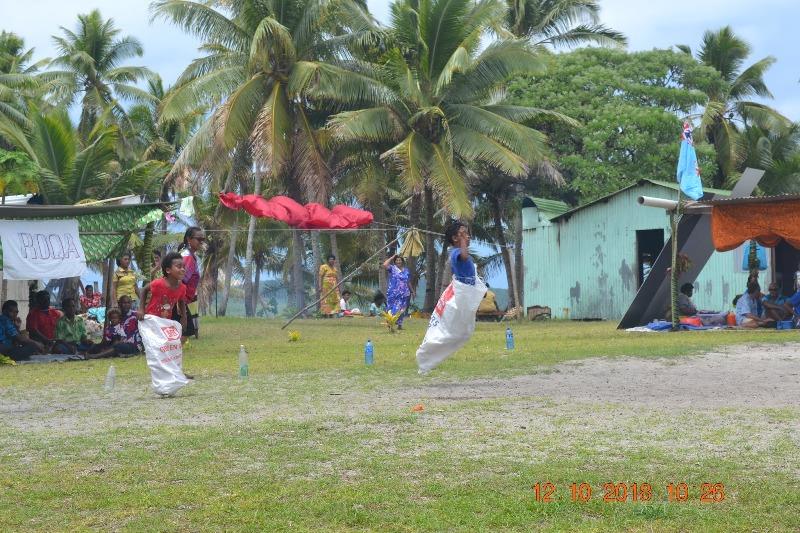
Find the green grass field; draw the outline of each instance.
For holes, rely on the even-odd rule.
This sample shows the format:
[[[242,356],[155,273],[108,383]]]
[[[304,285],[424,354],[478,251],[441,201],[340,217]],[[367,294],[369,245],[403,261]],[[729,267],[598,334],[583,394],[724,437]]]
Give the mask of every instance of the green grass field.
[[[301,332],[301,341],[290,344],[280,322],[242,319],[204,319],[201,339],[187,345],[184,367],[197,378],[173,399],[160,399],[152,393],[144,358],[0,367],[0,531],[227,531],[322,530],[467,531],[497,530],[630,531],[799,531],[800,523],[800,407],[673,405],[667,397],[662,404],[621,401],[613,392],[589,402],[583,394],[547,394],[503,387],[535,377],[538,381],[592,370],[591,358],[662,358],[679,365],[693,354],[751,342],[765,350],[796,339],[796,332],[688,332],[676,334],[633,334],[615,331],[612,323],[514,323],[517,350],[504,351],[504,324],[480,324],[468,345],[428,377],[417,376],[413,356],[427,325],[421,320],[408,321],[407,330],[391,335],[371,319],[298,321],[287,329]],[[603,483],[651,484],[650,501],[605,502]],[[725,484],[724,502],[700,503],[703,482]],[[245,344],[250,354],[250,379],[237,379],[238,344]],[[588,482],[594,492],[587,502],[572,501],[569,488],[572,483]],[[689,501],[668,501],[666,484],[687,482]],[[556,489],[552,502],[536,502],[533,484],[551,482]],[[111,362],[117,367],[117,387],[105,393],[102,380]],[[375,366],[363,366],[363,345],[368,337],[375,343]],[[425,404],[423,412],[411,412],[417,403]]]

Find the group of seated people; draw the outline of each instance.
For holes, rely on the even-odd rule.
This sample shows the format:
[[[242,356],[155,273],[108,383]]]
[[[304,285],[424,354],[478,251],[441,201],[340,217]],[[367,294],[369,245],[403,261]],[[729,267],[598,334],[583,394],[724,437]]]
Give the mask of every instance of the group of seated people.
[[[17,301],[9,300],[3,303],[0,318],[0,353],[18,361],[28,360],[32,355],[55,354],[81,356],[86,359],[116,356],[127,357],[140,353],[142,349],[136,312],[132,308],[132,299],[128,296],[121,296],[118,301],[119,307],[109,310],[107,314],[107,322],[100,341],[95,343],[87,333],[86,320],[77,314],[78,306],[74,298],[65,298],[62,302],[62,310],[50,306],[50,294],[46,291],[40,291],[36,293],[33,304],[26,320],[26,327],[23,331]]]
[[[769,283],[767,295],[762,294],[760,285],[756,279],[751,278],[744,293],[735,297],[733,301],[735,321],[735,325],[746,328],[775,327],[777,322],[792,320],[800,315],[800,289],[791,297],[782,296],[778,283]],[[692,300],[694,286],[688,282],[681,286],[678,301],[678,308],[680,316],[684,317],[707,316],[720,316],[726,313],[711,313],[698,311]]]

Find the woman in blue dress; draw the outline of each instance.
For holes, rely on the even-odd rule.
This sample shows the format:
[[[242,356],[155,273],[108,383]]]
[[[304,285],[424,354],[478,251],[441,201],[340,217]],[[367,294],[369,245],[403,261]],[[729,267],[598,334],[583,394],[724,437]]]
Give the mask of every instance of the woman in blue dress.
[[[402,311],[401,315],[397,322],[398,329],[402,329],[402,324],[408,309],[412,295],[412,291],[410,285],[410,273],[405,264],[404,258],[395,254],[385,261],[383,265],[387,270],[389,276],[388,280],[387,301],[387,310],[394,315]]]

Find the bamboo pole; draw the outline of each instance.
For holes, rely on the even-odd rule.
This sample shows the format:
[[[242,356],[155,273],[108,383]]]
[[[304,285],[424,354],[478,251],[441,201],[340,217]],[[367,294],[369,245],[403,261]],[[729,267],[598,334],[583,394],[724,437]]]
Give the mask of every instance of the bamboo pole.
[[[384,250],[396,243],[400,239],[398,237],[380,249],[366,260],[348,275],[341,279],[341,281],[321,297],[317,300],[306,306],[292,317],[289,321],[284,324],[281,329],[285,328],[310,308],[318,304],[356,274],[370,261],[377,256]]]
[[[680,217],[681,192],[679,188],[678,193],[678,200],[675,210],[670,213],[671,239],[671,266],[670,285],[671,293],[671,314],[672,330],[675,331],[679,330],[678,293],[677,251],[678,249],[678,229]]]

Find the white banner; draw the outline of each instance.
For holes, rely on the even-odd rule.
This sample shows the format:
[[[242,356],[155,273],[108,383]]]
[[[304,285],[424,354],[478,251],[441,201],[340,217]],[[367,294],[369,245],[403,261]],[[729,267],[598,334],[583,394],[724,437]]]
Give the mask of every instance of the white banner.
[[[81,276],[86,271],[86,260],[80,239],[77,220],[0,220],[0,238],[2,242],[3,274],[5,279],[20,280],[55,279]]]

